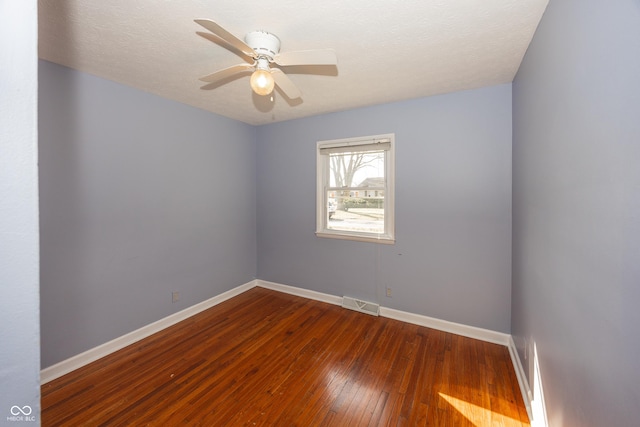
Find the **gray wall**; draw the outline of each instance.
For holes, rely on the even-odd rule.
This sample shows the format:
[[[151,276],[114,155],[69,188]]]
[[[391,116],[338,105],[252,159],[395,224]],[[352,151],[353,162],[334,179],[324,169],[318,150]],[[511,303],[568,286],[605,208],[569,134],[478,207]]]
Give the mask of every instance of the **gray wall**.
[[[252,280],[256,273],[255,127],[250,126],[41,60],[39,64],[41,221],[41,288],[42,366],[46,367]],[[171,291],[180,291],[180,302],[171,303]]]
[[[520,352],[521,360],[528,370],[531,359],[528,353],[535,343],[537,349],[550,426],[637,426],[640,403],[640,336],[637,329],[640,323],[640,146],[640,3],[636,0],[608,2],[596,0],[551,0],[514,83],[513,94],[514,129],[513,168],[513,287],[512,330]]]
[[[18,406],[36,420],[33,425],[39,425],[40,392],[39,383],[39,327],[38,206],[37,145],[37,4],[35,0],[27,1],[1,2],[0,7],[0,290],[3,296],[0,312],[0,424],[17,424],[9,419],[12,415],[11,407]]]
[[[511,159],[511,84],[396,103],[262,126],[258,134],[258,278],[336,295],[348,295],[378,302],[384,306],[502,332],[510,331]],[[396,245],[386,245],[319,238],[315,234],[316,141],[377,134],[396,133]],[[385,296],[385,286],[392,286],[392,299]]]

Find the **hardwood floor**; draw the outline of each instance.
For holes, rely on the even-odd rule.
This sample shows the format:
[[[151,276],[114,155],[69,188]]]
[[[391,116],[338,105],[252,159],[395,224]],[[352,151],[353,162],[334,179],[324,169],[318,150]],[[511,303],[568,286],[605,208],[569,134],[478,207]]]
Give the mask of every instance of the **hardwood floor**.
[[[131,425],[268,426],[529,426],[528,418],[506,347],[389,319],[362,314],[332,305],[260,288],[253,289],[106,357],[42,386],[42,426],[127,426]]]

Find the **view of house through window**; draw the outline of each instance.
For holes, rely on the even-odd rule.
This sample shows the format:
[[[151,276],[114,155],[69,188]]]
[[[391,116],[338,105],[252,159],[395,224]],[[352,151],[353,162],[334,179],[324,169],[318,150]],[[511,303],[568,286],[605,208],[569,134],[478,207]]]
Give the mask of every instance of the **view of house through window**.
[[[384,233],[384,196],[385,184],[384,151],[366,151],[362,152],[331,154],[329,158],[330,162],[330,186],[327,191],[329,211],[329,217],[327,228],[337,230],[359,231],[376,233],[380,234]]]
[[[393,176],[392,171],[392,135],[379,137],[322,142],[318,144],[318,225],[317,234],[324,237],[351,238],[355,240],[393,240],[393,225],[392,221],[393,205],[389,194],[392,189]]]

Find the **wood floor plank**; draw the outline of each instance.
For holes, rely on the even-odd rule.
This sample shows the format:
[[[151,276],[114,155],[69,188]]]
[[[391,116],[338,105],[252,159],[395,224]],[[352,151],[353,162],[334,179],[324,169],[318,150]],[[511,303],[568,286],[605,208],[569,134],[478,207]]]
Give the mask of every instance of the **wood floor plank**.
[[[488,343],[390,319],[366,315],[328,304],[261,288],[255,288],[42,386],[42,426],[122,426],[135,425],[164,426],[182,425],[225,426],[366,426],[529,425],[513,368],[506,347]]]

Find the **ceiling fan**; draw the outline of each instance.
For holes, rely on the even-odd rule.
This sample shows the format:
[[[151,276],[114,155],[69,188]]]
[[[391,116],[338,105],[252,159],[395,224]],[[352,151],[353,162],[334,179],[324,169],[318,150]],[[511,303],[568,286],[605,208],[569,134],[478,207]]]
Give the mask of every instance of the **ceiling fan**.
[[[280,39],[275,35],[265,31],[252,31],[245,36],[244,41],[238,38],[213,21],[205,19],[198,19],[194,21],[211,32],[197,32],[197,34],[209,40],[222,45],[242,57],[247,63],[235,65],[218,71],[203,77],[199,80],[210,83],[217,83],[229,78],[252,72],[250,82],[251,87],[256,94],[265,96],[272,93],[276,84],[289,99],[301,98],[301,92],[280,67],[307,65],[322,65],[337,66],[337,58],[334,50],[330,49],[294,51],[280,53]]]

